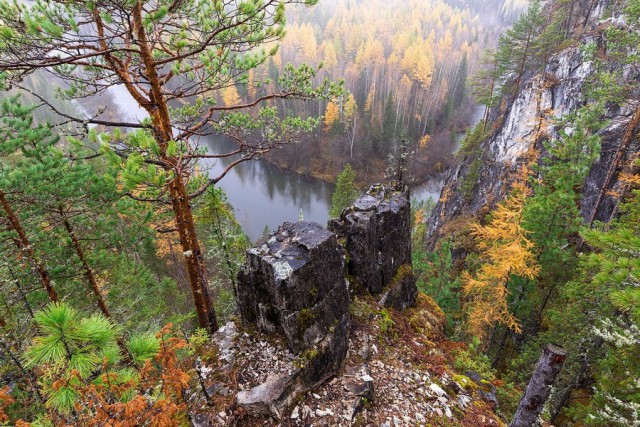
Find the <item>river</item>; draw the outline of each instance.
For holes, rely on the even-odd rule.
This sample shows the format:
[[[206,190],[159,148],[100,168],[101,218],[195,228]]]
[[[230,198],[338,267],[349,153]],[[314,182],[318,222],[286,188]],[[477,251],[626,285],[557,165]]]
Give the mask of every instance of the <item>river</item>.
[[[253,160],[235,166],[219,183],[228,195],[229,201],[235,210],[236,217],[246,234],[254,241],[261,237],[266,227],[273,231],[285,221],[297,221],[300,217],[326,225],[334,185],[318,180],[308,179],[301,175],[283,172],[275,166],[263,160]],[[211,137],[206,141],[209,153],[225,153],[235,149],[234,144],[219,137]],[[232,162],[232,158],[211,160],[207,159],[201,163],[211,176],[217,176]]]
[[[296,221],[301,217],[324,225],[327,221],[334,185],[318,180],[311,179],[292,173],[287,173],[265,161],[257,160],[243,163],[235,167],[220,181],[219,186],[227,193],[229,201],[235,210],[236,217],[245,232],[253,242],[257,240],[263,235],[266,226],[273,231],[285,221]],[[147,116],[144,110],[140,109],[122,87],[115,87],[109,90],[122,118],[130,120],[140,120]],[[413,189],[412,199],[423,200],[431,199],[438,200],[444,181],[444,177],[438,177]],[[228,152],[233,148],[233,143],[220,137],[211,137],[205,140],[209,153],[216,154]],[[232,160],[232,158],[214,160],[208,159],[202,163],[203,169],[212,176],[217,176]],[[481,117],[477,108],[474,112],[473,124],[477,123]],[[461,133],[456,139],[458,143],[465,133]]]

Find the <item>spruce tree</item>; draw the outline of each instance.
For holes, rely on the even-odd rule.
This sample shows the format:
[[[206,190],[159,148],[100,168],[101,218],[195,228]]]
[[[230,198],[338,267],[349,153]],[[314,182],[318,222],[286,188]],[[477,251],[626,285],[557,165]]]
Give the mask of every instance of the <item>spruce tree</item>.
[[[339,217],[343,209],[347,207],[356,200],[359,194],[355,186],[356,173],[348,162],[338,176],[335,190],[332,196],[332,201],[330,211],[329,213],[332,218]]]
[[[392,93],[389,93],[384,105],[384,110],[382,120],[382,143],[384,151],[388,151],[394,145],[397,132],[397,122],[396,105],[394,97]]]

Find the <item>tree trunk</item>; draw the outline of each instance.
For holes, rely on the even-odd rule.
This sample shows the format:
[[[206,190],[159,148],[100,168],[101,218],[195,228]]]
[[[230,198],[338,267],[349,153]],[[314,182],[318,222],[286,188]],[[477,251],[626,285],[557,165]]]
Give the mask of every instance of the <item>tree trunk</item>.
[[[208,283],[205,266],[196,232],[195,225],[187,192],[181,177],[177,174],[170,185],[171,200],[181,244],[185,258],[191,288],[195,303],[199,326],[206,329],[211,333],[215,332],[218,328],[217,320],[208,289]]]
[[[625,133],[621,142],[617,149],[604,181],[601,187],[596,201],[589,217],[588,222],[589,227],[593,224],[599,208],[607,192],[613,178],[620,165],[626,151],[635,134],[635,130],[640,123],[640,107],[637,107],[626,129]]]
[[[12,228],[18,235],[17,245],[20,251],[29,261],[39,277],[43,287],[47,293],[50,301],[55,302],[60,300],[53,286],[48,272],[39,261],[31,244],[22,226],[19,218],[12,208],[4,192],[0,188],[0,203],[7,216]]]
[[[561,347],[556,346],[552,344],[548,344],[544,349],[530,380],[526,390],[520,402],[510,427],[530,427],[538,425],[538,418],[551,391],[551,387],[560,371],[566,358],[566,351]]]
[[[108,318],[112,317],[107,305],[101,292],[93,271],[89,265],[79,241],[74,232],[72,225],[64,215],[64,214],[61,208],[59,212],[63,219],[63,224],[70,238],[74,249],[81,262],[82,267],[84,274],[92,289],[93,294],[96,297],[97,303],[102,313]]]
[[[136,35],[141,58],[145,66],[145,76],[149,83],[149,96],[151,103],[141,104],[149,113],[152,120],[153,131],[161,150],[162,161],[165,168],[173,173],[173,178],[167,185],[174,214],[175,224],[180,237],[180,241],[185,259],[196,310],[199,326],[212,333],[216,331],[218,327],[215,313],[208,289],[207,275],[197,235],[188,195],[183,175],[184,169],[181,158],[167,157],[166,152],[168,144],[173,138],[172,124],[168,106],[165,97],[164,88],[158,76],[158,71],[154,63],[152,51],[147,39],[143,16],[142,5],[139,0],[132,10],[133,25]]]

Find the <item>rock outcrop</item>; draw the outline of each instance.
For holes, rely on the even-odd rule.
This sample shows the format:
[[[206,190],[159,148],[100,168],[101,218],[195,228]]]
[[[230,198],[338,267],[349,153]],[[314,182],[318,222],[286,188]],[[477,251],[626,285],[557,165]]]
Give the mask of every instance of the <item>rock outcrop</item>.
[[[380,294],[372,298],[366,288],[364,297],[357,296],[351,302],[344,275],[344,256],[335,236],[318,225],[304,222],[284,225],[263,245],[249,251],[245,268],[239,276],[239,297],[241,314],[246,327],[240,329],[229,323],[213,336],[214,351],[202,360],[198,372],[201,388],[208,392],[197,394],[195,406],[200,408],[190,415],[194,426],[264,425],[317,426],[387,425],[426,426],[449,422],[467,425],[501,425],[491,408],[463,376],[450,375],[453,371],[443,354],[445,316],[435,302],[424,294],[415,295],[415,284],[410,264],[398,265]],[[392,216],[370,215],[396,224],[399,220]],[[406,200],[404,193],[388,192],[389,197],[399,196]],[[384,310],[383,306],[407,310]],[[407,215],[400,208],[394,214]],[[410,308],[405,303],[415,299]]]
[[[334,235],[315,222],[285,223],[264,245],[248,250],[245,267],[238,275],[238,297],[241,316],[245,324],[254,324],[265,333],[282,332],[291,351],[300,357],[298,366],[294,373],[271,377],[264,383],[238,394],[238,403],[251,413],[270,412],[277,416],[301,393],[323,382],[340,371],[347,350],[349,323],[349,293],[344,276],[344,264],[342,252]]]
[[[411,216],[408,190],[400,191],[381,185],[374,185],[351,206],[345,209],[339,218],[329,222],[329,229],[336,233],[348,257],[347,267],[348,275],[374,295],[381,293],[390,285],[396,285],[386,299],[388,304],[400,308],[405,308],[414,303],[417,292],[415,281],[407,280],[400,281],[394,280],[402,266],[410,270],[411,262]]]
[[[248,250],[245,268],[239,272],[238,292],[240,315],[245,322],[256,323],[263,332],[271,333],[278,329],[284,332],[291,351],[298,353],[320,342],[337,323],[341,322],[348,310],[349,298],[343,272],[343,258],[335,236],[315,222],[285,223],[264,245]]]
[[[502,119],[495,122],[500,124],[480,146],[481,159],[475,159],[473,155],[459,160],[451,169],[445,181],[440,200],[434,209],[429,225],[430,243],[435,243],[442,230],[442,226],[459,218],[477,215],[502,200],[508,192],[516,172],[532,148],[544,154],[543,140],[558,137],[558,130],[554,123],[555,119],[578,109],[587,103],[585,93],[588,77],[595,72],[594,66],[585,56],[583,47],[579,44],[573,44],[549,58],[543,73],[527,72],[513,101],[507,108]],[[629,105],[621,107],[609,105],[606,114],[607,125],[599,132],[602,139],[600,157],[592,166],[584,184],[584,191],[580,205],[583,216],[588,222],[592,216],[595,220],[608,221],[616,205],[608,190],[617,189],[617,178],[609,181],[607,177],[626,129],[633,115],[633,110]],[[585,14],[578,19],[584,23],[584,43],[601,44],[603,36],[602,29],[610,25],[619,25],[614,17],[604,21],[607,1],[589,2],[589,6],[576,5],[576,9]],[[471,173],[472,165],[477,160],[482,166],[476,176]],[[473,191],[463,194],[461,182],[473,185]],[[638,71],[628,66],[629,79],[638,79]],[[635,147],[628,147],[627,153],[638,152],[637,142]],[[494,112],[493,119],[498,119],[499,112]],[[606,195],[600,200],[601,193]]]
[[[408,191],[399,191],[380,185],[373,187],[351,207],[343,212],[341,218],[330,223],[330,227],[338,236],[317,224],[309,222],[285,223],[265,244],[248,250],[245,266],[238,275],[238,300],[240,315],[245,326],[254,326],[263,333],[283,336],[295,362],[284,363],[279,370],[267,369],[261,379],[238,393],[236,397],[239,406],[253,416],[270,415],[280,419],[299,395],[323,383],[340,371],[348,351],[350,317],[349,312],[350,296],[345,274],[344,255],[349,259],[347,269],[351,283],[357,283],[374,295],[381,295],[380,305],[403,310],[415,304],[417,296],[416,281],[411,269],[410,206]],[[353,415],[361,411],[364,403],[373,399],[373,385],[371,381],[364,381],[363,390],[354,392]]]

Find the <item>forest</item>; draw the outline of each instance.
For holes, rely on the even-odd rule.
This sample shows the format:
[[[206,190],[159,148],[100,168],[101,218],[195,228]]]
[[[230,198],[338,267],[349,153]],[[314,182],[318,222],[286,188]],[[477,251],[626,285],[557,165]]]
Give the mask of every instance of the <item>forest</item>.
[[[350,418],[333,417],[323,425],[475,425],[640,426],[640,71],[640,0],[583,0],[427,0],[121,0],[0,2],[0,426],[93,426],[280,425],[304,425],[332,416],[327,388],[356,377],[382,388],[418,380],[414,396],[427,395],[432,413],[381,415],[396,410],[379,392],[358,390]],[[328,216],[336,245],[346,248],[350,241],[334,225],[368,209],[354,203],[368,185],[384,181],[398,192],[437,176],[444,183],[439,199],[412,199],[407,223],[386,218],[376,233],[395,235],[387,244],[408,247],[410,262],[397,268],[387,286],[417,286],[411,308],[387,307],[370,288],[364,297],[349,251],[339,253],[349,301],[332,301],[347,308],[349,345],[365,348],[347,349],[343,369],[305,389],[296,382],[288,405],[257,414],[239,398],[265,368],[254,351],[293,342],[283,313],[278,328],[247,322],[246,298],[264,298],[262,289],[245,296],[254,256],[291,236],[266,229],[259,242],[251,242],[222,186],[234,169],[252,162],[268,162],[290,175],[335,183]],[[539,356],[550,344],[562,347],[562,367],[535,406],[535,422],[522,422],[525,398],[535,384]],[[319,341],[303,351],[283,351],[283,359],[301,373],[325,356]],[[317,304],[298,310],[296,327],[317,333]],[[224,332],[241,327],[236,339],[239,354],[228,370]],[[355,374],[344,366],[367,357],[378,370]],[[294,274],[276,263],[270,272],[281,284]],[[324,298],[315,287],[294,302]],[[275,351],[266,355],[267,366],[282,363]],[[221,151],[210,151],[205,143],[228,142]],[[344,325],[336,321],[325,328],[330,337]],[[410,234],[406,246],[399,245],[404,224]],[[364,198],[366,203],[383,187],[373,187]],[[201,414],[211,417],[208,424],[197,424]],[[123,114],[124,105],[137,114]]]
[[[311,143],[286,149],[273,160],[288,169],[332,181],[347,161],[357,170],[359,182],[367,184],[383,178],[388,156],[397,155],[401,139],[407,139],[415,152],[411,164],[412,176],[418,182],[442,172],[450,164],[455,146],[455,134],[468,126],[474,103],[466,86],[467,79],[476,71],[484,50],[493,47],[501,30],[512,21],[515,12],[522,8],[523,3],[507,2],[481,7],[475,2],[412,1],[384,2],[349,2],[323,1],[310,12],[302,8],[295,8],[289,19],[287,35],[280,44],[280,51],[269,62],[266,72],[275,81],[284,63],[321,63],[323,67],[317,77],[343,78],[349,94],[342,99],[312,105],[282,102],[281,110],[292,109],[300,114],[324,116],[323,125]],[[312,156],[300,156],[300,149],[310,152]],[[502,10],[488,18],[487,11]]]

